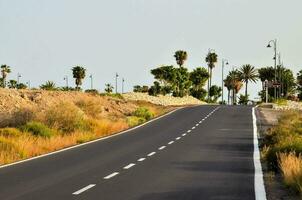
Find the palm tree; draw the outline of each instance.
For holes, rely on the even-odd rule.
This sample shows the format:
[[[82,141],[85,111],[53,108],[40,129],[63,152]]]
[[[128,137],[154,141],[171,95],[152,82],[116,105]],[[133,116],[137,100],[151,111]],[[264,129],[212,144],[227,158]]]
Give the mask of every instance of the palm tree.
[[[8,84],[8,86],[10,89],[14,89],[17,88],[17,81],[15,80],[10,80]]]
[[[227,85],[228,89],[229,87],[231,92],[232,90],[232,104],[236,104],[237,95],[243,84],[241,79],[240,72],[237,70],[233,70],[231,71],[230,71],[226,79],[225,80],[225,85]]]
[[[209,52],[206,57],[205,61],[207,62],[208,66],[209,77],[208,84],[208,91],[210,90],[212,82],[212,70],[215,66],[215,63],[217,63],[218,55],[214,52],[209,51]],[[209,96],[208,94],[208,98],[209,100]]]
[[[105,83],[105,92],[109,94],[112,93],[112,92],[114,88],[111,84],[107,83],[106,85]]]
[[[11,72],[10,66],[6,65],[1,65],[1,71],[3,83],[3,88],[7,87],[6,86],[6,80],[7,74]]]
[[[40,88],[44,90],[56,90],[57,89],[55,83],[52,81],[46,81],[46,83],[41,85]]]
[[[181,67],[182,67],[184,63],[187,59],[187,52],[182,50],[179,50],[175,52],[174,56],[178,65]]]
[[[228,104],[230,104],[230,92],[232,89],[232,80],[230,76],[227,76],[225,80],[224,81],[224,86],[227,88],[228,92]]]
[[[86,74],[86,69],[80,66],[76,66],[72,68],[73,74],[73,78],[75,78],[76,89],[78,90],[81,88],[78,86],[82,85],[82,79],[84,79]]]
[[[247,65],[243,65],[240,69],[239,71],[241,79],[241,80],[245,82],[245,96],[247,97],[248,93],[247,95],[248,83],[249,81],[256,82],[258,79],[258,75],[257,71],[254,66],[249,65],[251,64],[245,64]]]

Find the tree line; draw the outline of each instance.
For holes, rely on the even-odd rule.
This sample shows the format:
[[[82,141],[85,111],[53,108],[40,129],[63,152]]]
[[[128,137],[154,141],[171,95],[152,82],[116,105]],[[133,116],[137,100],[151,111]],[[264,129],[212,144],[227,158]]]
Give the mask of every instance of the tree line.
[[[76,87],[75,88],[67,86],[61,87],[57,87],[55,83],[52,81],[47,81],[43,84],[40,85],[39,88],[45,90],[52,90],[73,91],[78,91],[82,90],[81,88],[84,78],[85,80],[86,74],[86,70],[84,67],[80,66],[76,66],[71,69],[72,70],[72,74],[75,82]],[[1,70],[0,87],[4,88],[15,89],[27,89],[28,87],[29,86],[24,83],[20,83],[16,80],[12,79],[11,80],[7,80],[8,74],[12,72],[11,67],[7,65],[1,65]],[[105,83],[105,92],[108,93],[112,93],[112,92],[114,88],[111,84],[107,83],[106,85]],[[96,90],[92,89],[88,90],[85,91],[89,92],[97,92]]]
[[[174,57],[178,66],[178,67],[171,65],[164,65],[151,70],[151,74],[153,75],[155,80],[151,87],[138,85],[134,86],[134,92],[144,92],[156,96],[160,94],[163,95],[171,95],[177,97],[182,97],[188,95],[190,95],[198,99],[209,102],[217,102],[218,98],[221,96],[222,88],[216,85],[212,85],[213,70],[217,64],[218,56],[214,51],[209,51],[205,58],[207,65],[207,69],[203,67],[197,67],[190,72],[184,65],[188,57],[188,52],[181,50],[175,52]],[[302,75],[302,69],[298,74],[296,80],[291,69],[280,66],[278,66],[276,71],[273,67],[265,67],[258,69],[249,64],[244,64],[240,68],[231,70],[223,81],[228,93],[227,104],[247,104],[249,100],[248,85],[251,81],[255,83],[260,79],[263,85],[265,81],[273,81],[276,72],[277,80],[280,84],[278,91],[283,98],[292,98],[297,91],[298,93],[298,97],[302,99],[302,83],[301,79]],[[273,101],[274,88],[269,87],[269,101]],[[264,102],[264,89],[258,94]],[[238,97],[239,92],[245,85],[245,92]],[[205,88],[207,83],[207,91]]]

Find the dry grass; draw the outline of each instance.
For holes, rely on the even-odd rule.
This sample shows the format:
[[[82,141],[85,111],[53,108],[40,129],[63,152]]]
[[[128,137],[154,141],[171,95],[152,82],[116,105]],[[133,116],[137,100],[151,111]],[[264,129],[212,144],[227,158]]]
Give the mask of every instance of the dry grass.
[[[284,180],[284,183],[289,187],[300,193],[302,192],[302,155],[296,156],[297,155],[293,152],[289,153],[282,153],[278,154],[278,159],[280,168],[282,172]]]
[[[171,108],[159,106],[144,102],[126,102],[122,100],[108,99],[111,97],[103,97],[73,93],[69,94],[77,96],[71,101],[59,99],[51,104],[39,105],[34,106],[35,104],[28,106],[21,107],[13,112],[12,117],[7,120],[5,128],[0,128],[0,165],[9,163],[51,152],[106,136],[111,135],[141,123],[140,121],[133,123],[129,123],[129,118],[135,109],[142,107],[147,108],[155,117],[171,110]],[[58,95],[66,96],[68,93],[49,93],[50,99]],[[45,138],[45,129],[50,133]]]

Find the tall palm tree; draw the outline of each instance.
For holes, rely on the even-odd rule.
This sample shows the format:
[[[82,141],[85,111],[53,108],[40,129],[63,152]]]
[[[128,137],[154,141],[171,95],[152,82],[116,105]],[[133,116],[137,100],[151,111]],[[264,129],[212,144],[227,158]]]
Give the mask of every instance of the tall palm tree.
[[[230,104],[230,92],[232,89],[232,80],[230,76],[227,76],[225,80],[224,81],[224,86],[227,88],[228,92],[228,104]]]
[[[82,85],[82,79],[84,79],[86,75],[86,69],[80,66],[76,66],[72,68],[73,76],[73,78],[75,78],[76,89],[78,90],[81,88],[78,86]]]
[[[186,51],[180,50],[179,50],[175,52],[174,56],[178,65],[181,67],[182,67],[184,63],[187,59],[187,55],[188,56]]]
[[[251,64],[246,64],[241,67],[239,71],[241,79],[245,82],[245,96],[247,97],[248,93],[247,95],[248,83],[249,81],[256,82],[258,79],[258,75],[257,71],[254,66],[249,65]]]
[[[6,78],[9,72],[10,74],[11,71],[10,66],[6,65],[1,65],[1,71],[3,82],[3,88],[7,87],[6,86]]]
[[[228,85],[228,86],[232,92],[232,104],[236,104],[237,95],[243,84],[241,79],[240,72],[237,70],[233,70],[231,71],[230,71],[226,79],[225,80],[226,85]]]
[[[218,59],[218,55],[214,52],[212,52],[210,51],[207,55],[205,61],[207,62],[209,71],[209,76],[210,74],[209,81],[209,88],[211,88],[212,80],[212,71],[215,66],[215,63],[216,65]]]

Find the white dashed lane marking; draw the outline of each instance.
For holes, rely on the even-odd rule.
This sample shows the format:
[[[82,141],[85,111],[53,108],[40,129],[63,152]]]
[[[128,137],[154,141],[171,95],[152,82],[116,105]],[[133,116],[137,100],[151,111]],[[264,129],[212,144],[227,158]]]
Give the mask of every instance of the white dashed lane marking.
[[[119,174],[119,172],[115,172],[109,175],[104,177],[104,179],[109,179]]]
[[[129,169],[134,166],[136,165],[133,163],[132,163],[128,165],[123,168],[124,169]]]
[[[193,125],[192,130],[188,130],[187,133],[183,133],[182,136],[185,136],[198,126],[212,114],[218,109],[220,108],[218,107],[211,112],[194,126]],[[95,184],[91,184],[71,194],[76,195],[78,195],[90,189],[95,186],[97,185]],[[118,172],[113,172],[113,173],[108,175],[103,178],[105,179],[109,179],[114,177],[118,175],[120,173]],[[125,169],[129,169],[137,164],[131,163],[122,168]],[[136,161],[141,162],[143,161],[147,158],[141,157],[143,158],[140,158]],[[156,152],[152,152],[147,155],[149,157],[150,157],[157,153]],[[166,146],[162,146],[157,149],[162,150],[166,148]],[[168,144],[170,145],[174,143],[174,141],[170,141]],[[176,140],[180,140],[181,138],[182,137],[178,137],[174,139]]]
[[[155,153],[156,155],[156,152],[152,152],[150,153],[146,156],[150,156],[149,157],[154,155]]]
[[[88,190],[96,185],[97,184],[91,184],[87,186],[71,194],[75,195],[78,195]]]
[[[168,144],[170,145],[174,143],[174,141],[170,141]]]
[[[161,146],[161,147],[157,149],[162,150],[166,148],[166,146]]]

